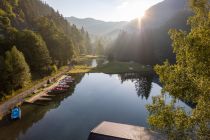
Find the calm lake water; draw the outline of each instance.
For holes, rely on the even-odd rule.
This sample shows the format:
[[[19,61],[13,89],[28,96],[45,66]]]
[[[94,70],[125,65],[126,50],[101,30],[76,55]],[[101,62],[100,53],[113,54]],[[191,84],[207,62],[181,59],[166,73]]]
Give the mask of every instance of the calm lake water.
[[[161,87],[155,83],[152,77],[145,77],[138,74],[110,75],[98,73],[94,74],[76,75],[76,83],[74,84],[69,92],[52,97],[52,101],[48,102],[39,102],[46,106],[34,105],[22,105],[22,119],[17,121],[11,121],[6,118],[0,122],[0,140],[71,140],[87,140],[90,131],[100,123],[103,121],[108,121],[129,124],[148,127],[147,120],[148,113],[144,105],[151,103],[153,96],[159,95],[161,91]],[[190,110],[190,108],[180,101],[177,105],[185,107],[185,109]],[[167,100],[170,100],[169,96]]]

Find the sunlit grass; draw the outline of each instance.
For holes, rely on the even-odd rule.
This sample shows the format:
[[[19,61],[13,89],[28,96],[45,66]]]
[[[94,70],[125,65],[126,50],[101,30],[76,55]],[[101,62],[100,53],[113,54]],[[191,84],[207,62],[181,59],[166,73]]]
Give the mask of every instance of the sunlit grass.
[[[97,73],[96,72],[100,73],[113,74],[125,73],[134,72],[151,72],[152,70],[152,68],[151,67],[147,67],[138,63],[132,62],[124,62],[114,61],[116,62],[111,62],[106,64],[99,67],[94,68],[90,71],[93,73]]]
[[[124,62],[114,61],[116,62],[112,62],[93,68],[91,66],[83,65],[77,65],[72,68],[69,72],[69,74],[73,74],[86,73],[98,73],[115,74],[123,73],[136,72],[152,72],[153,70],[151,66],[145,66],[138,63],[132,62]]]
[[[104,56],[90,55],[82,55],[80,56],[75,58],[72,60],[78,64],[84,64],[88,61],[92,61],[90,60],[95,59],[104,58]]]
[[[83,73],[87,73],[91,71],[92,67],[85,65],[77,65],[73,67],[69,72],[69,74],[74,74]]]

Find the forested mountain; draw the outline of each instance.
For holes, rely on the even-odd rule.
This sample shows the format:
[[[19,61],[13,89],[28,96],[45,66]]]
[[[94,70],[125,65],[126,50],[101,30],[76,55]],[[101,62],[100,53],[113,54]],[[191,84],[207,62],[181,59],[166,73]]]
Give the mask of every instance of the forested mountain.
[[[130,26],[135,32],[133,33],[125,31],[121,32],[121,33],[108,51],[108,55],[114,56],[117,60],[127,60],[125,61],[132,60],[137,61],[144,64],[151,64],[151,65],[163,62],[166,58],[173,62],[175,61],[175,57],[172,51],[171,42],[169,37],[168,32],[171,28],[177,28],[181,29],[188,30],[187,22],[187,18],[192,14],[188,9],[187,0],[166,0],[154,6],[147,10],[145,17],[139,22],[138,20],[134,20],[130,22]],[[140,24],[140,28],[136,25]]]
[[[96,36],[103,36],[112,38],[117,36],[121,30],[125,28],[128,22],[124,21],[120,22],[107,22],[99,20],[91,19],[93,18],[88,18],[82,19],[74,17],[68,17],[66,18],[71,24],[75,24],[75,25],[80,28],[84,27],[84,29],[88,31],[91,35]]]
[[[0,0],[0,66],[1,64],[0,73],[1,73],[0,80],[0,93],[8,93],[21,87],[25,85],[25,83],[30,82],[30,77],[35,78],[34,75],[44,76],[49,74],[53,71],[58,67],[65,65],[70,62],[73,56],[76,55],[88,53],[92,53],[89,35],[84,29],[79,29],[74,25],[70,26],[68,22],[60,13],[55,11],[48,5],[39,0]],[[15,81],[17,86],[11,87],[14,83]],[[20,83],[25,78],[25,82]]]
[[[144,17],[142,22],[144,22],[144,28],[157,28],[165,24],[165,22],[166,22],[176,15],[176,14],[180,12],[180,11],[187,10],[189,9],[188,2],[188,0],[164,0],[164,1],[157,4],[148,9],[145,14],[145,17]]]

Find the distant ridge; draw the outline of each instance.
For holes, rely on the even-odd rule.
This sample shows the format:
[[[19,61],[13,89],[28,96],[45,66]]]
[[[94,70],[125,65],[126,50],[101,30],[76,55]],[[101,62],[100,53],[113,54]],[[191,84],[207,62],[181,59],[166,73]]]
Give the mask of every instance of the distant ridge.
[[[171,19],[181,11],[185,11],[189,9],[188,2],[188,0],[165,0],[151,7],[146,11],[145,15],[146,15],[143,21],[145,24],[145,26],[143,27],[150,28],[158,28],[163,25],[169,20]]]
[[[96,36],[106,36],[113,37],[117,36],[120,31],[129,23],[125,21],[115,22],[107,22],[99,20],[98,20],[91,18],[82,18],[84,19],[73,17],[67,17],[66,19],[71,23],[69,24],[74,24],[79,28],[80,28],[84,27],[91,35]]]

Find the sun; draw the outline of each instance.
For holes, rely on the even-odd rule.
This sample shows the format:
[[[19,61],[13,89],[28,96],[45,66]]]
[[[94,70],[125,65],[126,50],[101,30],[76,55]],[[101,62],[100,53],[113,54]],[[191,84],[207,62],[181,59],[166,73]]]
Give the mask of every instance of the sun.
[[[145,14],[145,12],[143,11],[141,12],[139,12],[139,14],[137,18],[138,20],[138,27],[140,31],[142,27],[142,19],[144,18]]]
[[[139,15],[138,18],[140,21],[145,15],[145,11],[140,11],[138,15]]]
[[[130,20],[137,19],[135,18],[141,19],[145,16],[145,12],[148,8],[147,4],[144,2],[140,0],[124,0],[125,2],[120,5],[116,8],[116,11],[115,16],[124,20]]]

